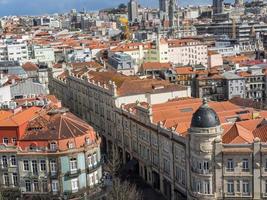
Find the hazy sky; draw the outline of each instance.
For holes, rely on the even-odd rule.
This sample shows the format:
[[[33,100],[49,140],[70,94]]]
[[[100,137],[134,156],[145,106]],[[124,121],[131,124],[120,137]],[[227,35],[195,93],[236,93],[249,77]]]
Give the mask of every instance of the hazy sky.
[[[121,3],[127,3],[129,0],[0,0],[0,16],[9,15],[34,15],[59,12],[60,13],[68,11],[73,8],[75,8],[78,10],[82,10],[82,8],[89,10],[97,10],[103,8],[114,7]],[[212,0],[178,0],[182,5],[186,5],[191,4],[191,5],[202,4],[211,4]],[[158,0],[138,0],[143,5],[148,5],[152,7],[158,7]]]

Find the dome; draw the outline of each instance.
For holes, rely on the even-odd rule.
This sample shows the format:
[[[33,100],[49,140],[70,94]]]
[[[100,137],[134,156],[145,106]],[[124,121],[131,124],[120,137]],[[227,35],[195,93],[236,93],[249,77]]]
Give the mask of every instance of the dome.
[[[203,105],[201,106],[200,107],[193,115],[191,123],[191,127],[208,128],[215,127],[220,125],[220,121],[217,114],[213,109],[208,106],[207,101],[205,98],[203,101]]]

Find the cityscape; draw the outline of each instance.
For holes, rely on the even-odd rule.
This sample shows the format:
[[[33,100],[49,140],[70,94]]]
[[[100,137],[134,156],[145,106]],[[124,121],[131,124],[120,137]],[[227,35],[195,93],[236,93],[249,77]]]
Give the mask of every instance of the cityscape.
[[[175,0],[164,0],[90,1],[51,2],[33,1],[0,0],[0,200],[183,200],[267,200],[267,0],[258,0],[226,2],[222,0],[182,2]]]

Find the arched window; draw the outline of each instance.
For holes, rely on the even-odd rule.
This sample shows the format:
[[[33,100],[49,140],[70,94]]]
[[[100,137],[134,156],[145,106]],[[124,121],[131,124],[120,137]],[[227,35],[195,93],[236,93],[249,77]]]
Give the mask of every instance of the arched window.
[[[49,146],[51,151],[56,151],[57,150],[57,146],[56,142],[51,142]]]

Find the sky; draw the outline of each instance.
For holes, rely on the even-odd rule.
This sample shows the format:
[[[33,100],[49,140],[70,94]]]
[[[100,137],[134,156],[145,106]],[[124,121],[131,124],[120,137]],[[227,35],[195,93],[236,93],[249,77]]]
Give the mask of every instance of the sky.
[[[73,8],[80,10],[84,8],[89,11],[93,11],[105,8],[115,7],[121,3],[126,3],[130,0],[0,0],[0,16],[13,15],[36,15],[56,13],[60,13],[67,12]],[[181,5],[189,5],[187,4],[193,5],[200,4],[204,5],[211,4],[212,0],[189,0],[191,1],[186,0],[178,0],[178,4],[181,1]],[[139,0],[138,2],[145,6],[158,7],[158,0]]]

